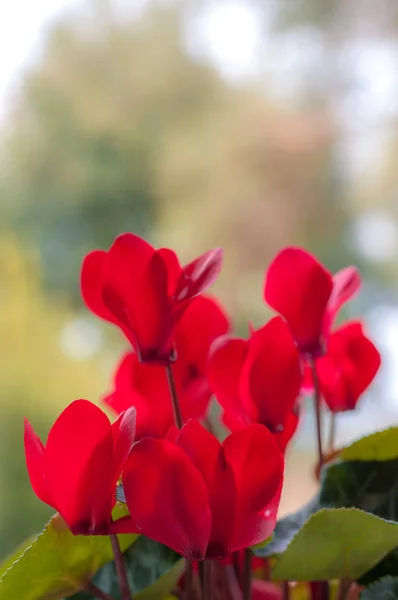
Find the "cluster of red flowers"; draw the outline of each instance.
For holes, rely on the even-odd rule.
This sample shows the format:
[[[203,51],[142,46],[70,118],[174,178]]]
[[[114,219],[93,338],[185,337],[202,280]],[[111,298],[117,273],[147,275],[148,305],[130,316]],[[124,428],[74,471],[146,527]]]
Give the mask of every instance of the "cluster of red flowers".
[[[283,481],[283,454],[299,423],[301,394],[319,383],[320,392],[331,412],[351,411],[378,371],[381,357],[358,321],[332,329],[339,308],[360,288],[360,277],[355,267],[349,267],[332,276],[313,256],[299,248],[286,248],[276,256],[265,276],[264,300],[279,314],[258,330],[251,330],[247,340],[230,335],[230,319],[217,301],[203,294],[221,272],[222,251],[213,249],[182,268],[175,253],[167,249],[157,250],[132,233],[119,236],[108,252],[96,250],[85,257],[81,277],[82,295],[90,311],[120,328],[132,346],[117,368],[112,391],[104,401],[119,416],[112,425],[99,407],[85,400],[76,400],[61,413],[51,430],[44,447],[27,420],[25,426],[25,453],[32,486],[38,497],[59,511],[74,534],[105,534],[136,531],[167,545],[190,560],[228,557],[231,553],[264,541],[274,530]],[[223,409],[222,421],[232,431],[221,444],[213,433],[206,417],[213,394]],[[121,478],[130,516],[112,521],[116,487]]]

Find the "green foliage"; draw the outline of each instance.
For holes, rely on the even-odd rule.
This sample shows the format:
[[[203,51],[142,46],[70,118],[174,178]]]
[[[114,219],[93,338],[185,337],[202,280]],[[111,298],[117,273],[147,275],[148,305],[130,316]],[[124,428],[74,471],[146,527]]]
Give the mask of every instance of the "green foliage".
[[[135,16],[119,22],[95,10],[95,4],[88,20],[82,15],[61,23],[50,31],[41,61],[29,70],[23,80],[19,96],[9,116],[10,134],[5,145],[11,167],[2,177],[0,184],[8,204],[8,214],[14,226],[37,244],[44,262],[46,283],[53,289],[78,293],[76,277],[83,254],[95,247],[108,247],[116,236],[126,229],[149,237],[156,217],[158,200],[157,180],[163,154],[181,130],[207,118],[207,114],[218,109],[227,87],[215,70],[191,59],[178,42],[182,36],[181,12],[177,7],[155,7],[145,12],[138,27]]]
[[[368,571],[398,545],[398,524],[386,521],[368,513],[353,508],[351,509],[322,509],[311,517],[296,535],[284,553],[280,556],[273,570],[273,578],[277,580],[312,581],[339,579],[345,577],[356,579]]]
[[[355,507],[389,520],[398,521],[398,459],[385,461],[348,461],[340,462],[330,466],[324,473],[320,495],[320,506],[337,508],[344,507]]]
[[[295,535],[302,527],[311,515],[315,513],[319,508],[319,503],[318,498],[316,498],[298,511],[283,518],[278,521],[271,540],[265,547],[258,546],[253,549],[254,555],[261,557],[267,557],[277,555],[283,553],[286,549]]]
[[[163,600],[174,586],[183,572],[184,560],[174,552],[163,545],[141,536],[136,543],[127,550],[124,554],[129,583],[134,599],[143,600]],[[103,591],[113,596],[116,600],[120,600],[120,593],[117,575],[114,563],[110,562],[100,569],[93,579],[93,583]],[[71,600],[90,600],[91,596],[85,592],[81,592],[71,597]]]
[[[385,526],[396,524],[398,512],[397,475],[398,469],[397,428],[391,428],[359,440],[343,451],[339,460],[325,468],[322,475],[320,491],[309,504],[297,512],[278,521],[271,543],[264,548],[258,548],[253,551],[259,556],[281,555],[277,565],[282,564],[293,556],[293,550],[297,553],[297,565],[301,565],[299,556],[305,547],[307,552],[304,567],[308,563],[320,569],[341,569],[341,576],[351,575],[361,570],[358,565],[365,565],[368,559],[368,568],[358,575],[360,583],[365,585],[385,575],[398,575],[398,542],[394,543],[381,552],[380,559],[372,563],[380,548],[376,533],[360,543],[364,546],[365,555],[360,554],[360,545],[353,537],[354,549],[348,548],[349,540],[342,537],[339,523],[333,526],[335,518],[347,520],[347,514],[351,514],[353,519],[364,519],[364,512],[352,512],[326,512],[321,509],[362,509],[371,519],[373,515],[383,518],[378,521],[368,521],[375,532],[378,522],[382,531]],[[350,558],[348,567],[335,561],[338,551],[345,551],[354,557],[355,563]],[[325,514],[330,521],[331,525],[328,531],[329,520],[319,514]],[[280,574],[277,566],[275,576]],[[326,548],[322,555],[322,545]],[[319,543],[319,552],[315,551]],[[296,579],[296,575],[292,575],[291,579]],[[357,534],[361,533],[359,528]]]
[[[262,542],[259,543],[253,546],[251,546],[251,550],[253,551],[257,550],[264,549],[269,545],[273,538],[273,534],[272,534]]]
[[[371,569],[358,579],[358,584],[367,586],[372,583],[386,576],[398,576],[398,548],[396,548],[391,552],[377,564]]]
[[[109,536],[75,536],[71,534],[64,521],[59,515],[55,515],[46,526],[42,533],[26,547],[22,554],[10,566],[7,560],[0,581],[0,600],[40,600],[45,597],[53,599],[62,598],[84,588],[98,570],[113,557]],[[123,550],[127,549],[138,537],[134,535],[120,535],[120,542]],[[121,515],[126,509],[117,508]]]
[[[366,436],[355,442],[343,450],[341,454],[341,459],[349,461],[357,460],[366,461],[383,461],[387,460],[398,459],[398,427],[392,427],[385,430]]]
[[[368,588],[362,591],[360,595],[360,600],[394,600],[398,598],[398,577],[390,577],[388,576],[381,579]]]
[[[0,407],[1,411],[0,430],[0,482],[1,496],[0,519],[0,560],[4,558],[28,537],[36,535],[50,518],[54,510],[38,500],[31,488],[26,468],[23,444],[23,418],[27,416],[44,443],[49,429],[61,410],[74,399],[82,397],[95,401],[107,387],[107,369],[93,358],[85,360],[76,360],[64,353],[61,342],[63,330],[77,317],[62,302],[54,303],[44,296],[40,270],[34,248],[21,246],[21,241],[12,235],[0,235],[0,272],[1,294],[0,329]]]

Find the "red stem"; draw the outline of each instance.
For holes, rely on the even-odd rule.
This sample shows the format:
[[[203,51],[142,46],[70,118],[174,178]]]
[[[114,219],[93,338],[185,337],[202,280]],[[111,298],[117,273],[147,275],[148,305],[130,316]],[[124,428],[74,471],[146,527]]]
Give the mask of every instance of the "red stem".
[[[179,403],[174,376],[173,373],[171,364],[166,365],[166,371],[168,383],[172,404],[174,416],[175,425],[179,430],[183,426],[183,422]]]
[[[335,440],[336,428],[336,414],[332,412],[330,414],[330,426],[329,433],[328,448],[328,452],[331,452],[330,453],[334,451]]]
[[[242,580],[243,600],[250,600],[251,598],[252,569],[252,554],[250,548],[246,548],[244,551],[244,564]]]
[[[287,581],[283,581],[282,584],[282,586],[283,600],[289,600],[290,598],[290,589],[289,582]]]
[[[206,560],[204,563],[204,567],[203,596],[202,600],[214,600],[214,583],[213,562],[210,560]]]
[[[115,600],[114,597],[107,593],[103,591],[91,582],[90,582],[89,582],[84,589],[94,597],[99,599],[100,600]]]
[[[242,595],[238,580],[236,574],[235,570],[232,564],[230,564],[225,566],[225,571],[229,589],[231,600],[242,600]]]
[[[321,396],[320,391],[319,380],[316,368],[316,361],[312,357],[310,362],[311,366],[314,388],[314,407],[316,419],[317,446],[318,450],[318,455],[319,467],[321,470],[323,463],[322,435],[321,410]]]
[[[114,558],[114,560],[118,577],[122,600],[132,600],[133,596],[132,596],[127,576],[127,572],[125,566],[123,555],[120,546],[118,538],[116,534],[111,534],[110,537]]]

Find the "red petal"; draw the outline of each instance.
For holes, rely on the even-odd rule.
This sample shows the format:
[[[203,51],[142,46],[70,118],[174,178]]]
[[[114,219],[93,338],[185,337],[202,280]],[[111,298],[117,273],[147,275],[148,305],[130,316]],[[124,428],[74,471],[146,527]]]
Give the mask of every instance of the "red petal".
[[[274,434],[275,439],[281,451],[281,452],[285,453],[288,443],[290,442],[296,431],[299,423],[299,411],[296,409],[289,414],[285,420],[283,427],[283,432]]]
[[[139,282],[149,263],[155,252],[155,249],[143,239],[131,233],[126,233],[117,237],[108,252],[108,259],[104,271],[104,277],[108,282],[112,282],[116,289],[129,289]]]
[[[174,425],[170,427],[165,437],[166,440],[175,444],[178,438],[179,432],[180,430]]]
[[[188,379],[178,395],[181,410],[184,422],[185,422],[192,418],[199,419],[206,418],[208,406],[212,395],[206,376],[196,374]],[[175,367],[174,372],[179,371]]]
[[[235,412],[242,418],[247,418],[248,407],[243,405],[243,401],[240,395],[239,384],[241,372],[248,350],[248,342],[242,339],[226,336],[222,336],[215,341],[211,346],[207,373],[210,386],[221,406],[228,412]]]
[[[206,375],[207,362],[211,343],[218,337],[226,332],[229,328],[229,322],[219,305],[209,297],[201,296],[191,302],[183,315],[176,329],[176,341],[177,361],[173,368],[178,384],[179,398],[184,421],[194,417],[200,419],[205,416],[211,395],[211,391]]]
[[[288,327],[281,317],[276,317],[250,337],[248,353],[242,371],[240,382],[241,397],[247,395],[257,408],[259,422],[265,425],[274,433],[283,425],[288,415],[292,411],[298,397],[302,381],[300,357]]]
[[[368,387],[376,376],[381,364],[381,358],[379,353],[373,342],[363,334],[351,342],[350,349],[350,354],[351,360],[355,363],[357,370],[357,375],[352,383],[351,389],[353,396],[360,396]]]
[[[227,460],[234,470],[237,493],[237,508],[232,551],[259,543],[268,537],[274,529],[276,520],[276,510],[278,502],[274,500],[280,492],[283,480],[283,474],[284,466],[283,457],[272,435],[265,426],[257,424],[251,424],[245,428],[235,432],[226,438],[223,444]]]
[[[150,365],[139,363],[137,355],[132,352],[123,357],[115,376],[115,388],[113,392],[104,398],[105,403],[119,413],[133,406],[137,409],[136,436],[137,440],[147,436],[162,437],[166,435],[169,428],[174,422],[171,402],[165,368],[157,365]]]
[[[162,366],[141,364],[136,357],[133,372],[133,376],[131,392],[132,397],[137,408],[137,439],[146,436],[162,437],[166,435],[169,429],[174,423],[172,405],[165,368]],[[179,392],[179,382],[177,382],[177,392]]]
[[[302,383],[301,390],[303,394],[308,394],[313,392],[314,388],[313,381],[312,368],[310,364],[306,361],[303,361],[302,368],[303,366],[303,379]]]
[[[165,264],[160,256],[153,252],[149,259],[147,254],[134,256],[138,264],[131,262],[130,269],[127,270],[128,261],[133,261],[133,254],[126,253],[123,257],[123,247],[120,243],[115,250],[111,249],[108,254],[107,269],[105,273],[104,300],[111,311],[131,329],[135,342],[135,346],[142,362],[155,362],[168,361],[171,350],[171,336],[174,324],[171,318],[171,305],[167,294],[168,276]]]
[[[123,477],[123,484],[127,502],[132,519],[140,529],[141,533],[171,548],[189,559],[202,560],[205,556],[211,525],[211,515],[208,503],[208,494],[205,483],[201,475],[183,450],[171,442],[150,438],[146,438],[135,444],[129,458]]]
[[[227,333],[230,328],[230,323],[225,313],[221,307],[216,301],[209,297],[201,296],[193,300],[184,313],[180,321],[176,331],[176,341],[177,355],[183,358],[184,362],[195,366],[199,373],[205,374],[210,345],[215,339]]]
[[[216,279],[221,271],[223,259],[223,252],[221,248],[216,248],[202,255],[184,267],[181,276],[174,293],[176,301],[181,302],[191,299],[205,291]]]
[[[333,289],[328,304],[324,324],[324,334],[328,335],[331,326],[341,306],[352,298],[360,288],[362,281],[359,271],[352,265],[341,270],[334,275],[333,276]]]
[[[222,415],[221,421],[231,432],[236,431],[245,427],[249,424],[247,417],[244,417],[236,412],[230,411],[224,411]]]
[[[338,329],[329,337],[328,354],[317,361],[317,370],[320,381],[321,390],[329,407],[333,412],[337,412],[354,409],[359,398],[373,380],[378,371],[381,362],[379,352],[371,341],[364,335],[361,324],[357,322],[351,322]]]
[[[85,528],[89,522],[92,527],[103,527],[106,521],[110,521],[110,513],[114,495],[110,493],[112,478],[113,440],[111,426],[107,417],[97,406],[85,400],[77,400],[69,405],[57,419],[49,433],[45,453],[45,461],[47,481],[58,510],[72,529],[75,530],[83,524]]]
[[[123,356],[116,369],[114,375],[114,389],[112,393],[107,395],[102,400],[118,414],[126,410],[133,405],[134,398],[132,394],[133,378],[134,366],[137,359],[135,352],[129,352]]]
[[[137,360],[137,356],[135,352],[127,352],[122,358],[118,365],[114,375],[114,380],[115,388],[119,390],[129,390],[131,387],[132,379],[135,365]]]
[[[25,418],[24,423],[24,441],[26,461],[27,467],[32,488],[39,499],[55,508],[53,499],[47,485],[44,471],[45,467],[44,462],[44,456],[45,450],[41,441],[34,431],[29,421]]]
[[[162,248],[156,251],[156,252],[162,259],[166,267],[168,275],[168,295],[172,297],[176,288],[177,284],[182,272],[182,269],[177,256],[173,250],[166,248]]]
[[[279,253],[269,267],[265,284],[265,301],[286,319],[301,352],[306,353],[318,353],[320,348],[323,319],[333,286],[331,274],[309,253],[299,248],[290,247],[283,250]]]
[[[223,447],[214,435],[210,433],[196,421],[187,421],[181,430],[177,440],[177,445],[184,449],[202,475],[208,489],[210,510],[212,514],[212,525],[206,558],[220,558],[229,555],[234,523],[236,490],[233,470],[226,460]]]
[[[81,290],[84,301],[89,309],[101,318],[111,322],[115,322],[115,317],[109,310],[105,304],[102,296],[103,286],[103,277],[104,267],[107,256],[106,251],[96,250],[88,254],[84,259],[81,272]]]
[[[136,421],[136,409],[131,407],[121,414],[112,426],[112,430],[114,442],[114,456],[113,461],[114,485],[116,485],[118,479],[120,478],[122,470],[133,445],[135,437]]]

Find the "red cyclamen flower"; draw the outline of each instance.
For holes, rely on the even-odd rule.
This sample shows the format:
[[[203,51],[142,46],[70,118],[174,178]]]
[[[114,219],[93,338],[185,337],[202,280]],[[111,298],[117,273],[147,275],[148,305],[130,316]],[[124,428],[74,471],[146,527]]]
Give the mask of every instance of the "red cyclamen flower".
[[[373,380],[377,373],[381,363],[380,355],[376,347],[365,335],[360,322],[350,322],[341,327],[331,334],[329,341],[327,354],[317,360],[316,366],[319,379],[321,392],[331,412],[341,412],[355,409],[357,403],[360,397]]]
[[[188,559],[199,560],[225,557],[236,550],[259,543],[271,535],[276,523],[276,516],[283,479],[283,458],[272,436],[265,427],[254,424],[229,435],[222,444],[210,433],[196,421],[188,421],[179,432],[175,441],[145,438],[135,444],[126,465],[123,477],[123,485],[126,499],[132,519],[141,533],[173,549]]]
[[[267,324],[252,334],[249,340],[224,336],[215,341],[211,350],[208,367],[208,376],[211,387],[224,410],[224,423],[233,430],[252,422],[256,422],[266,426],[275,436],[282,452],[294,433],[298,423],[298,416],[296,412],[296,404],[302,380],[300,357],[288,327],[281,317],[275,317]]]
[[[157,250],[144,240],[131,233],[126,233],[119,236],[108,251],[96,250],[86,256],[83,263],[81,277],[81,287],[84,300],[89,309],[102,318],[119,326],[136,350],[142,362],[168,364],[173,358],[173,338],[175,326],[194,297],[198,296],[213,283],[220,271],[222,263],[222,251],[218,249],[209,251],[182,268],[175,253],[168,249]]]
[[[324,346],[329,334],[332,323],[337,313],[343,304],[351,299],[360,286],[361,282],[360,276],[356,268],[352,266],[346,268],[333,275],[313,256],[302,248],[288,247],[281,251],[275,258],[271,264],[266,275],[264,295],[266,302],[286,319],[301,353],[313,356],[320,356],[324,351]]]
[[[229,321],[219,304],[209,297],[203,296],[193,300],[183,315],[175,330],[175,345],[178,360],[172,366],[182,415],[184,422],[190,418],[203,418],[206,413],[211,394],[206,375],[207,358],[212,341],[229,330]],[[164,366],[141,364],[133,351],[123,357],[116,371],[113,392],[103,400],[118,413],[134,405],[137,411],[136,439],[147,436],[164,437],[174,422],[170,393]]]
[[[131,408],[120,415],[112,426],[107,417],[97,406],[86,400],[75,400],[60,415],[49,432],[46,447],[42,443],[26,418],[24,438],[26,461],[32,487],[37,496],[60,513],[74,535],[109,534],[118,530],[118,523],[111,523],[111,515],[115,500],[116,483],[120,477],[124,464],[133,445],[135,428],[135,409]]]

